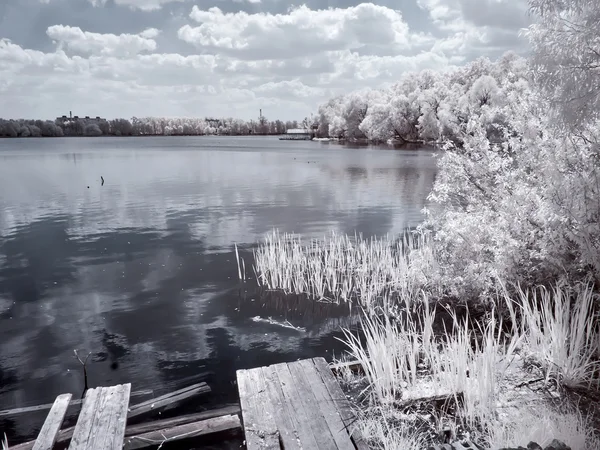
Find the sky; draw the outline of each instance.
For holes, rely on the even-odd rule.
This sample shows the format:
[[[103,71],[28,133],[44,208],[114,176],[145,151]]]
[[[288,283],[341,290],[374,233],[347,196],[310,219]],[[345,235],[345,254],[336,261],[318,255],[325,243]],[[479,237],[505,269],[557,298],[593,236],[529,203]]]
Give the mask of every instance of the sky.
[[[394,82],[405,72],[426,69],[442,70],[485,56],[494,59],[510,49],[521,54],[527,53],[527,43],[519,32],[530,23],[526,0],[379,0],[375,4],[352,0],[310,0],[295,4],[280,0],[0,0],[0,117],[53,119],[64,114],[99,116],[110,119],[152,116],[167,117],[234,117],[246,120],[259,118],[259,109],[268,120],[302,120],[332,96],[367,87],[378,88]]]

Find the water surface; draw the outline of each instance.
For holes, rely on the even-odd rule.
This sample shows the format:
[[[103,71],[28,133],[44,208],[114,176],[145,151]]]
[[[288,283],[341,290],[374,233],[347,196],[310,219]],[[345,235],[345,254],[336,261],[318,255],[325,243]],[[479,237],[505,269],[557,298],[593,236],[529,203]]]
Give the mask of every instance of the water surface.
[[[235,369],[340,353],[339,326],[350,327],[355,319],[346,309],[258,291],[252,279],[243,284],[238,279],[233,246],[235,242],[249,267],[252,247],[272,228],[318,238],[331,231],[369,235],[398,234],[422,221],[421,210],[434,179],[435,165],[431,150],[398,150],[369,147],[349,148],[328,143],[283,141],[261,137],[140,137],[128,138],[0,139],[0,410],[52,402],[55,396],[68,391],[79,397],[84,387],[79,364],[72,354],[75,348],[83,355],[91,352],[88,366],[90,386],[131,382],[133,391],[151,389],[158,395],[204,377],[214,391],[204,401],[216,404],[236,399]],[[44,413],[0,416],[0,428],[13,442],[32,437],[43,423]],[[298,331],[251,319],[257,316],[290,322],[303,329]]]

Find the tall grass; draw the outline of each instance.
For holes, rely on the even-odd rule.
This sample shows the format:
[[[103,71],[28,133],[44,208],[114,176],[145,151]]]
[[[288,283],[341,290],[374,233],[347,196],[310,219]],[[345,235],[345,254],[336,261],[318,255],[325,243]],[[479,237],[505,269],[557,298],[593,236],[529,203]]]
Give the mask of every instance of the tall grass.
[[[392,321],[386,317],[365,316],[362,320],[362,337],[347,330],[343,339],[352,357],[361,362],[370,387],[370,392],[380,405],[390,404],[402,397],[402,391],[414,387],[419,380],[427,379],[429,392],[423,392],[423,396],[440,394],[463,395],[461,416],[470,424],[483,423],[494,417],[497,398],[497,388],[522,337],[514,336],[506,342],[500,336],[500,325],[494,314],[488,324],[480,329],[481,339],[474,339],[473,326],[466,318],[461,321],[453,314],[453,328],[445,331],[438,339],[434,339],[433,326],[435,316],[425,300],[422,316],[406,316],[405,320]],[[427,369],[426,375],[418,372],[419,367]]]
[[[458,408],[454,419],[458,424],[477,431],[480,440],[500,443],[519,438],[520,418],[513,415],[508,425],[500,421],[499,409],[506,401],[516,375],[521,381],[526,377],[523,362],[531,357],[539,358],[547,380],[555,378],[561,385],[575,387],[599,387],[599,324],[594,309],[593,285],[584,284],[573,287],[558,284],[551,289],[539,288],[530,292],[520,291],[515,302],[507,297],[512,325],[507,331],[493,309],[484,323],[472,323],[468,316],[460,319],[451,311],[452,325],[434,336],[433,327],[436,313],[424,295],[421,303],[425,306],[418,315],[407,315],[401,321],[367,314],[362,320],[362,337],[346,330],[344,340],[351,356],[362,364],[369,386],[371,404],[392,409],[397,400],[415,390],[423,397],[445,394],[455,397]],[[574,448],[600,448],[596,447],[577,447],[576,443],[590,440],[589,428],[582,420],[570,413],[565,417],[566,425],[551,436],[567,441]],[[551,409],[543,409],[538,418],[551,429]],[[534,418],[525,416],[532,428]]]
[[[389,404],[399,400],[403,384],[414,383],[417,377],[417,368],[420,363],[422,344],[412,322],[406,327],[401,324],[393,323],[387,317],[380,319],[375,316],[365,316],[362,320],[363,339],[347,330],[343,330],[345,335],[344,341],[349,349],[350,353],[355,360],[360,361],[370,386],[371,392],[380,404]]]
[[[575,388],[584,387],[600,388],[600,323],[594,307],[596,297],[591,282],[572,286],[558,284],[551,288],[540,287],[532,291],[519,290],[519,297],[518,301],[522,315],[522,328],[530,354],[541,363],[545,373],[546,380],[553,379],[562,385]]]
[[[262,245],[254,251],[254,268],[259,284],[269,289],[278,289],[287,293],[306,294],[311,298],[322,301],[343,302],[356,300],[364,306],[370,307],[380,303],[389,308],[389,301],[399,297],[408,303],[415,300],[423,288],[429,285],[428,274],[432,274],[435,263],[433,248],[427,235],[407,232],[401,239],[379,238],[364,239],[361,235],[350,236],[332,233],[319,240],[303,241],[300,236],[280,233],[275,229],[266,236]]]

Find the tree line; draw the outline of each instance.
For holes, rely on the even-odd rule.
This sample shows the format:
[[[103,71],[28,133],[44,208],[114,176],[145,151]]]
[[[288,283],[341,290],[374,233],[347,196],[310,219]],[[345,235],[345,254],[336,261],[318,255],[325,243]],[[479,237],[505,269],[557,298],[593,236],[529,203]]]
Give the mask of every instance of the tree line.
[[[93,118],[59,118],[54,121],[48,120],[30,120],[24,119],[10,120],[0,119],[0,137],[51,137],[74,136],[135,136],[150,135],[159,136],[181,135],[185,136],[214,135],[270,135],[285,134],[287,129],[309,126],[310,121],[307,117],[301,122],[276,120],[271,122],[262,116],[257,120],[244,121],[240,119],[228,118],[172,118],[150,117],[126,119],[121,118],[112,120]]]
[[[458,142],[462,140],[462,131],[472,118],[479,117],[486,121],[491,139],[497,139],[493,135],[497,127],[507,123],[507,117],[502,115],[502,109],[511,98],[530,88],[530,69],[527,60],[510,51],[494,63],[487,58],[480,58],[462,67],[442,72],[427,70],[407,73],[388,89],[363,89],[334,97],[318,108],[318,135],[348,140],[367,140],[375,142],[397,141],[402,142]]]

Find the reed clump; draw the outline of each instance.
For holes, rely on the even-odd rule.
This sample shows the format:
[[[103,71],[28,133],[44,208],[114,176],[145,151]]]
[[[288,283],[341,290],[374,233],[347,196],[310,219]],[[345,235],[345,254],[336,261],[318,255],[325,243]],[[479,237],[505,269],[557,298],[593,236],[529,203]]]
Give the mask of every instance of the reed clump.
[[[451,325],[434,331],[436,308],[424,294],[418,312],[393,319],[386,315],[364,314],[360,334],[345,330],[343,339],[348,349],[349,357],[360,362],[366,384],[359,394],[361,409],[359,425],[375,447],[392,448],[401,441],[405,448],[421,448],[424,440],[429,444],[455,440],[469,439],[486,448],[516,447],[534,441],[544,445],[545,440],[559,439],[577,450],[600,448],[590,417],[573,407],[569,395],[570,389],[586,389],[591,395],[600,393],[600,326],[595,308],[596,295],[592,283],[582,283],[572,286],[558,283],[551,288],[519,289],[513,298],[506,292],[496,302],[485,321],[475,322],[467,315],[460,318],[450,309]],[[442,407],[432,407],[429,403],[445,399]],[[500,309],[508,310],[506,323],[501,319]],[[400,426],[413,421],[419,426]]]
[[[332,232],[321,239],[304,240],[299,236],[275,230],[265,236],[263,243],[254,251],[254,269],[258,283],[269,290],[280,290],[286,293],[303,294],[314,300],[339,303],[344,302],[354,302],[368,308],[378,305],[390,306],[400,300],[409,306],[418,299],[422,289],[435,290],[430,274],[435,272],[436,259],[429,236],[424,233],[405,233],[399,240],[388,237],[366,239],[360,235],[348,236]]]

